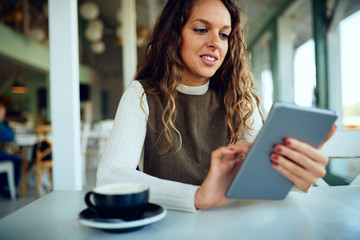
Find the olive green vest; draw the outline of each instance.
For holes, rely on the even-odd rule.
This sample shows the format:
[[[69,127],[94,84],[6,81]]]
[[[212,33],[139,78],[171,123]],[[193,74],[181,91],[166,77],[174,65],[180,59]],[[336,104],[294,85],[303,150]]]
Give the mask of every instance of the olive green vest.
[[[177,92],[176,105],[176,118],[175,125],[181,134],[182,138],[182,146],[178,152],[177,150],[180,144],[179,138],[173,129],[171,129],[173,145],[170,152],[165,154],[161,154],[169,145],[164,136],[160,134],[164,126],[161,119],[165,104],[164,97],[160,94],[156,95],[146,94],[149,110],[149,115],[145,140],[144,163],[144,172],[153,176],[165,179],[197,185],[201,184],[205,178],[210,168],[211,152],[217,148],[226,145],[227,136],[226,111],[223,101],[223,95],[222,93],[209,88],[206,94],[202,95],[189,95]],[[140,82],[146,91],[149,88],[145,80]]]

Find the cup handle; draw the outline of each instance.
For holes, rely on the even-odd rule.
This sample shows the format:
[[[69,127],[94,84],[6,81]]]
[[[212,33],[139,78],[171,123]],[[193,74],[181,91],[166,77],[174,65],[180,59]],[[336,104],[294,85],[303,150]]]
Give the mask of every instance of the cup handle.
[[[91,201],[91,196],[93,193],[94,192],[90,191],[86,193],[85,198],[85,202],[89,209],[95,212],[97,212],[97,209],[96,208]]]

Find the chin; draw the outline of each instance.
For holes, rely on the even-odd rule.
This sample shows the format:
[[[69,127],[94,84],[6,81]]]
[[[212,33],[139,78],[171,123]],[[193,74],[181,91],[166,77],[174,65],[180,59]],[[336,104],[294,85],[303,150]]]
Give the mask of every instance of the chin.
[[[206,78],[210,78],[214,76],[216,72],[210,72],[212,73],[204,74],[203,77]]]

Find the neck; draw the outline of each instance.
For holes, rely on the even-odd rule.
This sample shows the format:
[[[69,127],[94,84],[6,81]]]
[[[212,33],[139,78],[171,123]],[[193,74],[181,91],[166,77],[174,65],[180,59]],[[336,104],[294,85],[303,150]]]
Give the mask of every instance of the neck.
[[[180,83],[187,86],[201,86],[205,84],[209,81],[209,78],[196,78],[192,77],[192,78],[183,73],[182,78]]]

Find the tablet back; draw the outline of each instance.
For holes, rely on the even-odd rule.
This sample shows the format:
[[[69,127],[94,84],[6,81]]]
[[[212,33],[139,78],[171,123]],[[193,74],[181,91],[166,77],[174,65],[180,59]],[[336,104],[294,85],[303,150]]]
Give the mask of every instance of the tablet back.
[[[256,138],[251,148],[246,156],[242,165],[235,176],[226,193],[226,197],[240,199],[258,199],[277,200],[284,199],[293,185],[293,183],[273,168],[271,164],[270,154],[273,152],[273,148],[276,144],[283,143],[284,138],[289,137],[295,138],[308,143],[313,146],[318,147],[326,136],[337,117],[334,111],[316,108],[309,108],[301,107],[291,103],[282,103],[278,102],[274,103],[263,127]]]

